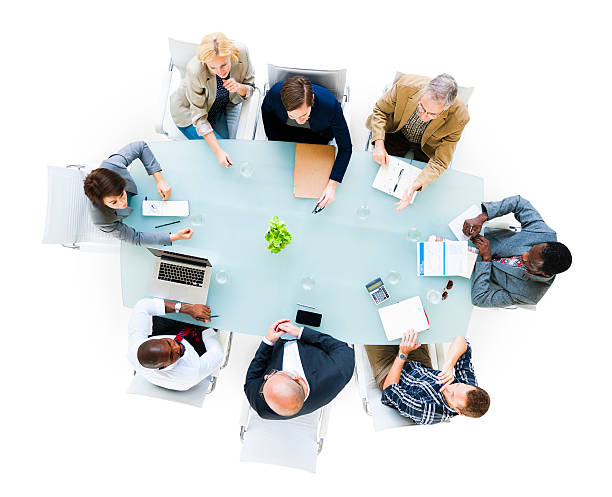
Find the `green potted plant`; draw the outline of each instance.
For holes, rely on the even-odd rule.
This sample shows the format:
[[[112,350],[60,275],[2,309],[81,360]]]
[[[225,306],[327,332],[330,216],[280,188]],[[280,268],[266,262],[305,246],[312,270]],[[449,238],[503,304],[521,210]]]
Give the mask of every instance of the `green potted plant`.
[[[291,234],[288,231],[286,225],[279,220],[278,216],[275,216],[269,221],[270,227],[265,236],[266,241],[268,241],[268,245],[267,249],[271,251],[271,253],[279,253],[285,246],[289,244],[292,238]]]

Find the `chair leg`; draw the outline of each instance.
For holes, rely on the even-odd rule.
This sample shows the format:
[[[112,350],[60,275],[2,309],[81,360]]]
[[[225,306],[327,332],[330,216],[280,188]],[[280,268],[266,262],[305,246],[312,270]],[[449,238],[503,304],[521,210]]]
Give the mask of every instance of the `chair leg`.
[[[207,389],[207,394],[209,394],[213,392],[216,386],[217,378],[216,376],[212,376],[211,379],[208,390]]]

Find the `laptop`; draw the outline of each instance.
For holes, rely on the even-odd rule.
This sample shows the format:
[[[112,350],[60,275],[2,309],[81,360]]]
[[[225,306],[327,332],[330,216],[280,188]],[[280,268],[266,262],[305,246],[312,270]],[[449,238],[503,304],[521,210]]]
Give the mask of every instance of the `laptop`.
[[[151,296],[188,303],[199,304],[205,304],[206,302],[211,278],[212,264],[205,258],[148,248],[155,258],[149,292]]]

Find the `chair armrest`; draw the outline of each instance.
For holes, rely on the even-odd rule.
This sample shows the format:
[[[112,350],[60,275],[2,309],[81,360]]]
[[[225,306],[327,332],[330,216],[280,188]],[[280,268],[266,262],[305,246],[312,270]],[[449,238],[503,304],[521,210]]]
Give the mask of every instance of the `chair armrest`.
[[[241,424],[240,437],[241,441],[245,440],[244,439],[244,433],[247,431],[250,417],[251,406],[245,396],[243,403],[240,418],[240,426]]]
[[[164,120],[166,112],[169,92],[172,77],[173,61],[171,57],[170,59],[169,66],[162,79],[160,98],[159,113],[155,125],[155,132],[166,135],[168,134],[164,129]]]
[[[324,406],[321,411],[321,415],[319,423],[318,438],[318,453],[320,453],[322,449],[324,440],[326,436],[330,416],[331,408],[329,404]]]
[[[251,140],[255,138],[257,123],[259,117],[261,96],[261,91],[256,86],[254,91],[250,98],[242,103],[242,106],[239,119],[238,126],[236,133],[236,139]]]

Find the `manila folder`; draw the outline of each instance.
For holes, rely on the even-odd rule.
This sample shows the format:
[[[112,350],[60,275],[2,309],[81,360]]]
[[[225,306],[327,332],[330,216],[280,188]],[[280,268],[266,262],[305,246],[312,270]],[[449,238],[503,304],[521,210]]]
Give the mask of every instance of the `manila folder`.
[[[294,182],[293,191],[294,197],[305,198],[319,198],[323,192],[329,180],[329,176],[335,159],[335,147],[328,145],[309,144],[297,143],[295,153]]]

